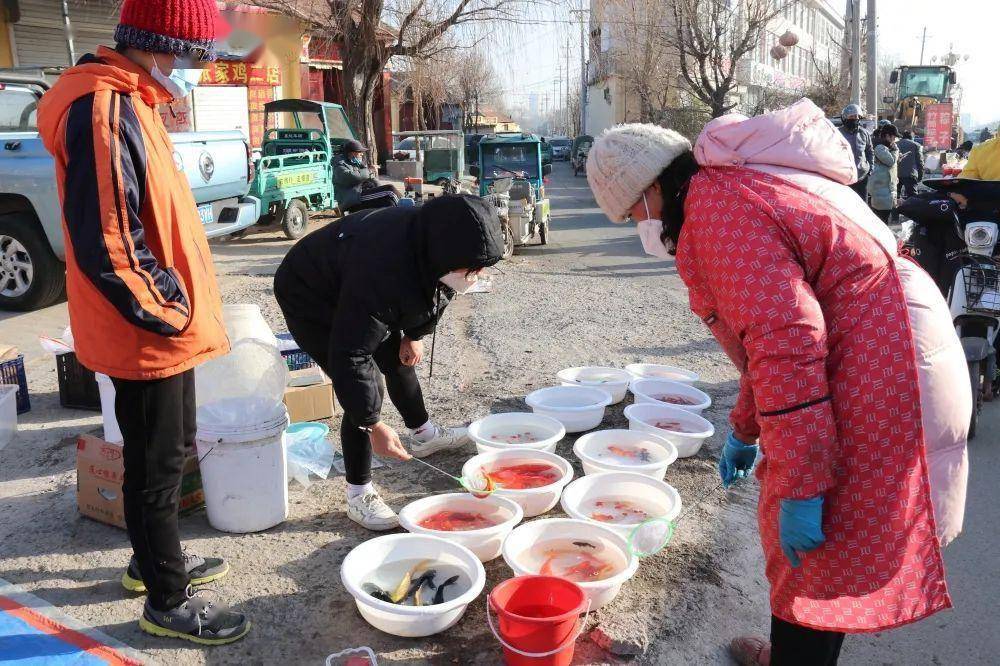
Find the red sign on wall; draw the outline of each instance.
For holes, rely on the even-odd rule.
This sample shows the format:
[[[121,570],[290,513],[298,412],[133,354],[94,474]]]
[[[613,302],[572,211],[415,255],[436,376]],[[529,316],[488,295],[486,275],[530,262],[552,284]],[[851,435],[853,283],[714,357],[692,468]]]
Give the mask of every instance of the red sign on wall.
[[[953,107],[951,103],[938,103],[926,106],[924,112],[926,126],[924,144],[924,148],[937,148],[946,149],[951,148],[952,142]]]
[[[264,105],[274,99],[273,87],[256,86],[248,87],[248,99],[250,130],[250,142],[253,147],[260,147],[263,140],[265,121]]]
[[[202,71],[199,85],[237,85],[260,86],[276,86],[281,85],[281,71],[277,65],[254,65],[243,62],[217,61],[212,63]]]

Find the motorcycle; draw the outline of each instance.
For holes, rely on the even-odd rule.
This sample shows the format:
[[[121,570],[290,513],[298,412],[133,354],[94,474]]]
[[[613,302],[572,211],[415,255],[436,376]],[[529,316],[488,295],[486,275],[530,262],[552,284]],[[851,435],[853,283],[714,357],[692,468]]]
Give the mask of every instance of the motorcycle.
[[[974,402],[969,434],[970,439],[975,435],[983,402],[990,401],[1000,393],[997,359],[1000,343],[1000,255],[997,248],[1000,235],[1000,208],[994,202],[1000,202],[1000,184],[987,181],[960,181],[955,179],[925,180],[932,191],[907,198],[898,209],[913,221],[912,229],[903,242],[903,249],[929,272],[945,295],[956,329],[965,351]],[[968,203],[964,208],[948,193],[957,194]]]

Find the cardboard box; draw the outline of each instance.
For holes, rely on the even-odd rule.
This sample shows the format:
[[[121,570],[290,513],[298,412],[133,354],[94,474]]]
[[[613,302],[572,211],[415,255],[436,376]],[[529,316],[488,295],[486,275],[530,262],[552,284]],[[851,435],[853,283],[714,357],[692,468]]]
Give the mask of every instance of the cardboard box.
[[[285,392],[284,401],[288,411],[291,423],[320,420],[332,417],[335,413],[333,388],[331,382],[328,378],[323,383],[310,386],[298,387],[288,387]]]
[[[125,528],[122,486],[124,472],[122,443],[110,443],[93,436],[81,435],[77,442],[77,491],[78,509],[82,515],[110,525]],[[197,456],[190,456],[185,460],[181,485],[180,515],[190,513],[204,506],[204,496]]]

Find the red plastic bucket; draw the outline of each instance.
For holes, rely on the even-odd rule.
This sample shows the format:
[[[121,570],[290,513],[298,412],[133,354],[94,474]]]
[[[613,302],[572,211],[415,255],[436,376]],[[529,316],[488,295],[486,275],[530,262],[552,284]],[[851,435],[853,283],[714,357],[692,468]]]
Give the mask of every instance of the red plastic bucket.
[[[491,629],[503,646],[505,663],[511,666],[568,666],[572,660],[576,641],[584,625],[580,619],[580,614],[590,610],[583,589],[573,582],[557,577],[532,575],[512,578],[499,584],[490,592],[487,607],[487,618]],[[492,623],[491,611],[497,615],[497,627]]]

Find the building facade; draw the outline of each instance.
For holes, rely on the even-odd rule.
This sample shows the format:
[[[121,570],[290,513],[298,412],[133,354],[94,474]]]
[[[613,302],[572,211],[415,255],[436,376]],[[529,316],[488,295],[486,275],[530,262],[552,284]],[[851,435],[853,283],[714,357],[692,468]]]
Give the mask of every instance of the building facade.
[[[830,0],[803,0],[788,8],[773,20],[757,47],[737,66],[738,85],[734,92],[737,109],[745,113],[760,112],[770,93],[804,94],[817,79],[820,72],[817,63],[839,62],[844,28],[843,12],[836,10]],[[642,24],[652,21],[660,31],[670,30],[668,13],[661,7],[670,0],[650,3],[647,12],[654,12],[651,18],[642,10],[643,4],[622,0],[590,0],[590,29],[588,71],[587,134],[595,135],[612,126],[626,122],[639,122],[642,118],[642,102],[635,90],[635,76],[625,71],[629,53],[643,47],[635,42],[643,37]],[[677,111],[685,106],[684,84],[678,71],[676,77],[660,76],[655,86],[666,86],[667,94],[660,97]],[[799,37],[799,43],[788,50],[788,55],[781,60],[771,57],[771,47],[778,43],[778,38],[789,29]],[[662,58],[671,58],[661,46],[658,50]],[[676,94],[669,94],[671,86]]]
[[[782,93],[789,96],[803,95],[821,79],[823,70],[831,66],[838,67],[841,59],[845,25],[843,11],[836,10],[830,0],[805,0],[788,7],[771,22],[763,39],[737,69],[738,90],[738,108],[746,114],[767,110],[766,93]],[[787,49],[787,57],[775,60],[770,50],[787,30],[792,32],[800,39],[795,46]]]

